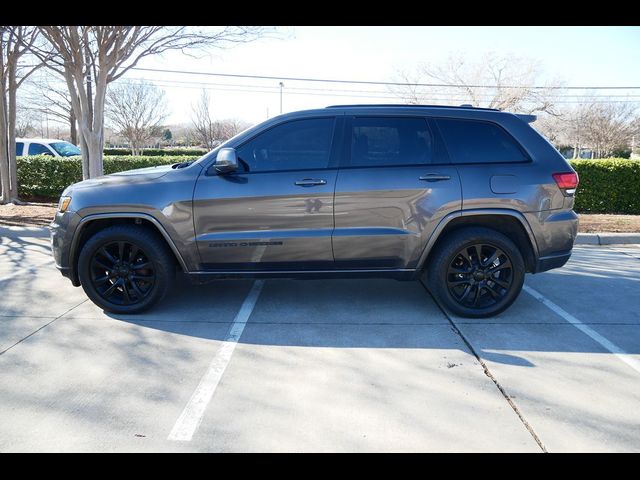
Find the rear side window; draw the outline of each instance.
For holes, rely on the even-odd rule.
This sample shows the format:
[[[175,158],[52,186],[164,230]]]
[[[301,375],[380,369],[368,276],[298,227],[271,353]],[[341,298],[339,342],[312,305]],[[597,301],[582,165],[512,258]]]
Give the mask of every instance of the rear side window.
[[[351,166],[363,167],[426,164],[432,162],[433,150],[433,140],[425,118],[395,117],[355,117],[352,122],[351,149]]]
[[[260,134],[237,149],[237,154],[246,171],[254,172],[289,170],[323,169],[328,167],[335,118],[315,118],[288,122],[274,127]]]
[[[452,162],[458,164],[525,162],[529,160],[527,156],[513,138],[498,125],[488,122],[454,119],[440,119],[436,120],[449,152]]]
[[[53,155],[49,149],[45,146],[41,144],[37,143],[31,143],[29,146],[28,151],[28,155],[37,155],[44,154]]]
[[[21,156],[24,144],[21,142],[16,142],[16,156]]]

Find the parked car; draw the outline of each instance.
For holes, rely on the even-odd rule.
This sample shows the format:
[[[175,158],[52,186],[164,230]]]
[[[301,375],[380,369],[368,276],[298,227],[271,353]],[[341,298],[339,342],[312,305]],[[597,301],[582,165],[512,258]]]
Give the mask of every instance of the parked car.
[[[481,318],[497,314],[511,305],[521,290],[526,272],[535,273],[563,266],[569,259],[577,233],[578,219],[572,208],[579,178],[559,152],[528,124],[536,117],[480,108],[427,106],[349,105],[279,115],[238,135],[196,161],[119,173],[77,183],[64,190],[50,233],[57,268],[76,286],[81,285],[90,299],[105,310],[118,313],[141,313],[166,295],[177,267],[195,281],[217,278],[256,278],[383,277],[404,280],[423,279],[438,302],[457,315]]]
[[[67,157],[81,155],[81,152],[79,148],[71,143],[63,140],[38,138],[16,138],[16,156],[39,155],[49,155],[57,157]]]

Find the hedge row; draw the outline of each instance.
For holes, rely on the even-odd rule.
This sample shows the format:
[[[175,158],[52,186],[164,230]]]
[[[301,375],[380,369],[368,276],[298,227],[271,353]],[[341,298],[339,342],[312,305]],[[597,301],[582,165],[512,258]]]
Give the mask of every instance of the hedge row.
[[[580,183],[576,197],[576,212],[588,213],[640,214],[640,161],[623,159],[607,159],[603,160],[570,160],[571,165],[579,173]],[[21,197],[42,197],[57,198],[66,186],[82,180],[82,169],[79,157],[64,159],[47,156],[32,156],[30,157],[18,157],[18,172],[19,193]],[[104,156],[105,173],[110,173],[165,164],[170,164],[198,158],[198,156]]]
[[[576,211],[580,213],[636,214],[640,214],[640,160],[617,159],[587,160],[570,160],[571,164],[578,174],[580,181],[576,197]]]
[[[150,156],[181,156],[185,155],[192,156],[201,156],[208,152],[208,150],[199,148],[171,148],[165,149],[147,148],[142,151],[143,156],[147,157]],[[125,148],[104,148],[104,155],[125,156],[132,156],[131,149]]]
[[[19,190],[19,196],[23,198],[36,197],[57,198],[68,185],[82,180],[82,167],[80,157],[62,158],[56,158],[49,156],[29,156],[17,158],[17,170]],[[185,156],[130,156],[126,157],[116,156],[104,156],[104,169],[106,174],[135,169],[175,163],[195,159],[200,157],[184,155]]]

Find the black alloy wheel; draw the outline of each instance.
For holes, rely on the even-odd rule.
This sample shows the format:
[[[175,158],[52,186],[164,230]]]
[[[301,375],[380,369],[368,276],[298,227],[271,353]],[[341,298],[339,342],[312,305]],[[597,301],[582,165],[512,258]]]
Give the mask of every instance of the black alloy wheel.
[[[115,241],[107,244],[96,250],[90,264],[91,281],[96,292],[107,302],[125,306],[142,302],[151,292],[156,280],[155,270],[153,264],[141,247],[131,242],[123,241]]]
[[[447,286],[452,297],[462,306],[474,308],[483,308],[492,306],[500,302],[510,290],[513,280],[513,267],[510,259],[504,251],[494,245],[488,244],[475,244],[465,247],[458,252],[450,263],[447,274]]]

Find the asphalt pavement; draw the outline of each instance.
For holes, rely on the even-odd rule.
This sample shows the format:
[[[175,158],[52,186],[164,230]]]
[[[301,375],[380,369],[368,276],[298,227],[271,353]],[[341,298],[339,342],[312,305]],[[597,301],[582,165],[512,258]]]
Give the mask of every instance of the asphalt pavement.
[[[47,230],[39,228],[0,227],[0,451],[455,451],[544,452],[640,451],[640,245],[579,245],[569,263],[561,269],[526,277],[525,290],[513,306],[497,318],[475,320],[458,318],[440,309],[420,283],[388,280],[229,280],[194,286],[181,277],[165,301],[149,312],[135,316],[105,314],[57,272],[50,257]]]

